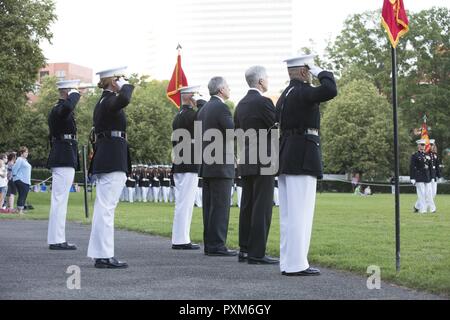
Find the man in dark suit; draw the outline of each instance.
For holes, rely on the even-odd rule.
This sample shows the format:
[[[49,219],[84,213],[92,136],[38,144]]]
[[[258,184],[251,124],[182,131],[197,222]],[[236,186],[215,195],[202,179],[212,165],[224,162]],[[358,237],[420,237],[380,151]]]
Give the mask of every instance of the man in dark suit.
[[[317,180],[322,178],[322,163],[319,134],[320,124],[320,117],[319,104],[332,99],[338,94],[333,74],[314,65],[313,55],[307,55],[296,58],[286,60],[290,81],[289,85],[282,94],[277,103],[277,119],[280,125],[281,134],[280,143],[279,186],[280,208],[280,268],[283,275],[290,276],[301,276],[320,275],[320,270],[310,267],[307,259],[311,235],[316,196]],[[311,86],[311,74],[319,79],[320,85],[316,87]]]
[[[240,208],[239,231],[239,240],[240,250],[238,260],[242,262],[246,261],[250,264],[274,264],[280,262],[276,259],[266,256],[266,245],[270,227],[272,215],[274,180],[274,176],[261,174],[261,163],[259,157],[259,149],[264,148],[266,153],[271,150],[269,136],[263,146],[259,138],[259,130],[264,130],[268,133],[275,123],[275,108],[272,101],[261,95],[268,90],[268,78],[265,68],[260,66],[253,66],[247,70],[245,76],[250,89],[247,94],[237,105],[234,116],[235,128],[249,133],[249,139],[245,139],[243,145],[238,147],[240,151],[238,170],[241,180],[243,192]],[[251,157],[258,160],[252,164]]]
[[[48,233],[48,242],[50,250],[76,250],[76,246],[66,242],[65,235],[65,227],[68,201],[69,197],[70,189],[74,180],[75,170],[79,170],[79,164],[77,134],[77,129],[74,114],[75,108],[80,98],[80,94],[76,89],[79,84],[80,80],[71,80],[57,82],[60,96],[58,103],[53,107],[48,116],[49,136],[51,147],[47,165],[52,171],[52,189],[51,206],[49,218]]]
[[[234,148],[233,144],[234,132],[233,134],[234,127],[232,116],[225,102],[229,97],[230,90],[224,78],[220,77],[214,77],[209,82],[208,87],[211,97],[210,101],[203,106],[197,115],[202,124],[203,141],[202,148],[202,164],[200,168],[200,176],[203,177],[203,210],[205,254],[212,256],[233,256],[238,255],[236,251],[230,250],[225,246],[228,230],[230,203],[230,192],[234,175]],[[208,140],[214,140],[210,143],[206,142]],[[232,133],[227,136],[227,131]]]

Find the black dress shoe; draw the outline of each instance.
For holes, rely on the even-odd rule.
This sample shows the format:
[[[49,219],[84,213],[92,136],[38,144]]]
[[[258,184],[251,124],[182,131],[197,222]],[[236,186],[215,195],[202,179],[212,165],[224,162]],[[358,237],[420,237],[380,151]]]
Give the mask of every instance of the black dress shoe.
[[[287,276],[316,276],[320,275],[320,270],[315,268],[311,268],[311,267],[307,269],[302,271],[296,272],[282,272],[282,275]]]
[[[180,244],[176,245],[174,244],[172,245],[172,249],[177,250],[196,250],[200,249],[200,245],[191,243],[187,243],[189,244]]]
[[[265,256],[261,258],[248,257],[248,264],[256,264],[260,265],[265,264],[278,264],[279,262],[279,260],[268,256]]]
[[[121,269],[128,268],[128,264],[125,262],[120,261],[113,257],[112,258],[102,259],[95,259],[95,268],[99,268],[104,269],[108,268],[115,269]]]
[[[58,244],[50,244],[49,247],[50,250],[77,250],[77,248],[74,244],[70,244],[66,242]]]
[[[248,253],[240,251],[238,255],[238,262],[246,262],[248,258]]]
[[[419,208],[418,210],[414,205],[413,210],[414,211],[412,212],[417,213],[419,212]]]
[[[208,251],[207,255],[210,256],[234,256],[238,255],[238,252],[235,250],[230,250],[226,248],[225,249],[214,251]]]

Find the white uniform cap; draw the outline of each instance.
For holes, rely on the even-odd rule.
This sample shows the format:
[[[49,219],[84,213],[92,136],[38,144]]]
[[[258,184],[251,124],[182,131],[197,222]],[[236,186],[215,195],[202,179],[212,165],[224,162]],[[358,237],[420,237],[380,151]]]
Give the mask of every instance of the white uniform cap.
[[[306,65],[310,66],[314,64],[314,59],[316,55],[312,54],[307,54],[309,55],[304,55],[297,57],[292,58],[284,60],[284,62],[286,62],[288,68],[295,67],[299,67],[306,66]]]
[[[100,79],[118,76],[122,76],[124,75],[127,68],[126,66],[124,67],[110,69],[98,72],[95,74],[99,75]]]
[[[430,139],[430,144],[435,144],[435,139]]]
[[[71,89],[76,88],[79,86],[80,82],[80,80],[67,80],[65,81],[60,81],[56,83],[58,89]]]
[[[198,85],[196,86],[189,86],[183,87],[179,89],[180,93],[195,93],[199,92],[200,88],[200,86]]]
[[[416,143],[419,144],[426,144],[426,143],[425,139],[419,139],[421,140],[417,140]]]

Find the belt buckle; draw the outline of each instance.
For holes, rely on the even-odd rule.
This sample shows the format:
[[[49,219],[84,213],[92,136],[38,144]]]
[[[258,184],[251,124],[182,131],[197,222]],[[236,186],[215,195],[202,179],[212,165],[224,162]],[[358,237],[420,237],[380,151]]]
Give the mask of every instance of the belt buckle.
[[[307,131],[305,132],[306,134],[318,136],[318,130],[316,129],[312,129],[310,128],[305,130]]]
[[[74,140],[74,135],[70,134],[65,134],[63,135],[64,139],[69,140]]]

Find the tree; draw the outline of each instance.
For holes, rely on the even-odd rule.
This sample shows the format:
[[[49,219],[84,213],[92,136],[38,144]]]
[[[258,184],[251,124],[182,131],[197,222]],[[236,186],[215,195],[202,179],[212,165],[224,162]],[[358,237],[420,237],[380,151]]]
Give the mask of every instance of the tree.
[[[45,58],[39,46],[42,40],[51,40],[50,24],[56,19],[54,2],[50,0],[1,0],[0,5],[0,41],[1,45],[0,56],[0,115],[0,137],[9,136],[13,130],[12,126],[16,121],[17,115],[22,112],[21,108],[25,105],[26,99],[25,94],[33,89],[39,68],[45,66]],[[5,149],[3,140],[0,146]]]
[[[428,115],[431,134],[443,148],[450,146],[450,132],[447,128],[450,121],[450,115],[447,111],[450,94],[450,10],[446,8],[432,8],[418,13],[408,13],[410,24],[410,30],[399,43],[397,49],[399,78],[398,82],[399,104],[400,117],[409,130],[419,127],[424,114]],[[353,80],[355,74],[374,83],[380,93],[383,93],[391,102],[391,60],[390,45],[386,34],[380,23],[381,12],[377,10],[349,16],[346,20],[342,32],[327,48],[327,53],[334,70],[342,77],[339,83],[341,86]],[[416,138],[411,136],[411,142]]]
[[[167,81],[161,81],[153,80],[149,82],[146,77],[142,77],[138,81],[130,104],[127,108],[128,126],[128,134],[132,159],[134,163],[140,162],[149,163],[169,163],[171,160],[171,145],[172,121],[177,110],[166,96]]]
[[[340,173],[355,172],[362,172],[366,178],[387,178],[393,173],[393,151],[391,109],[386,98],[378,93],[376,87],[367,80],[353,80],[341,89],[338,96],[329,103],[324,115],[322,124],[323,154],[324,163],[326,172]],[[401,130],[401,141],[403,145],[410,143],[405,131]],[[403,152],[402,159],[408,159],[410,152]],[[407,170],[405,165],[403,171]]]

